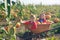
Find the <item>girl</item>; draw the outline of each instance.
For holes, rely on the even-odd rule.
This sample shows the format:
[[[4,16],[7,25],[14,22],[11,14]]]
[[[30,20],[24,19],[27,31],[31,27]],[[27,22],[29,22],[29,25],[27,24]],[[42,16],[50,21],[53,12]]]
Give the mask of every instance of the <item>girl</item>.
[[[40,13],[39,20],[38,21],[42,23],[46,23],[46,18],[44,13],[42,13],[41,15]]]
[[[30,20],[23,23],[25,25],[30,26],[28,28],[31,30],[35,30],[37,27],[36,19],[35,15],[31,14],[30,19]],[[22,20],[21,24],[23,22]]]
[[[31,14],[30,19],[30,20],[23,23],[23,24],[27,25],[28,29],[31,31],[31,30],[35,30],[37,28],[37,24],[35,20],[36,20],[36,19],[35,15]],[[28,37],[31,36],[32,36],[32,32],[26,32],[25,32],[23,36],[24,40],[32,40],[33,39]],[[28,39],[26,39],[26,38],[27,38]]]

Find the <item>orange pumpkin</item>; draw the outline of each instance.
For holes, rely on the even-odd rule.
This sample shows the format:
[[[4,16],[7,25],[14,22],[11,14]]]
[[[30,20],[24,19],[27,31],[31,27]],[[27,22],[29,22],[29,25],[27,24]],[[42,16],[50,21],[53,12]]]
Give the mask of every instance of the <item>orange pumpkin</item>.
[[[54,24],[55,23],[59,22],[59,18],[55,18],[54,20]]]
[[[11,11],[11,14],[14,14],[14,9],[11,9],[10,13]]]
[[[17,17],[17,14],[13,14],[14,17]]]
[[[50,19],[51,17],[51,15],[46,15],[46,17],[45,15],[46,19]]]
[[[50,12],[46,12],[45,15],[51,15],[51,13]]]
[[[5,30],[8,31],[8,27],[4,27]]]
[[[39,22],[37,22],[37,24],[42,24]]]
[[[16,28],[19,28],[21,25],[19,22],[16,24]]]
[[[47,19],[46,23],[49,24],[54,23],[52,21],[48,20]]]

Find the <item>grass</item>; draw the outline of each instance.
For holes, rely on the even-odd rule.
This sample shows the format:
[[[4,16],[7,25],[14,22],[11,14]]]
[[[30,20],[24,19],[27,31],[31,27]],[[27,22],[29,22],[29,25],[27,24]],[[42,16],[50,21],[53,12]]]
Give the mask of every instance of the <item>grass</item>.
[[[55,36],[51,36],[53,37],[46,38],[46,40],[60,40],[60,38]]]

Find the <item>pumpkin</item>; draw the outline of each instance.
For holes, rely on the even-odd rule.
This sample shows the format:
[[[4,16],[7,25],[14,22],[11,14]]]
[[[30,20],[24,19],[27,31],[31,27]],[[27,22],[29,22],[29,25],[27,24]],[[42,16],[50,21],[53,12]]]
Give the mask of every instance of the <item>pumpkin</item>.
[[[47,20],[46,23],[49,24],[53,23],[53,21]]]
[[[13,14],[14,17],[17,17],[17,14]]]
[[[50,12],[46,12],[45,15],[51,15],[51,13]]]
[[[4,27],[5,30],[8,31],[8,27]]]
[[[39,22],[37,22],[37,24],[42,24]]]
[[[16,24],[16,28],[19,28],[21,25],[19,22]]]
[[[54,20],[54,24],[55,23],[59,22],[59,18],[55,18]]]
[[[46,15],[46,17],[45,15],[46,19],[50,19],[51,17],[51,15]]]
[[[11,14],[14,14],[14,9],[11,9],[10,13],[11,11]]]

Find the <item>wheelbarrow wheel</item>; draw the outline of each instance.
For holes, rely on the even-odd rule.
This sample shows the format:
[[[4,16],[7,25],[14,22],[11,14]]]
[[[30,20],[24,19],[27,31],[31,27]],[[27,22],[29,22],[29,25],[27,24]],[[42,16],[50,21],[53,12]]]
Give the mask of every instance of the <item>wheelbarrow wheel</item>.
[[[23,39],[26,40],[32,40],[32,33],[30,32],[25,32],[23,36]]]

